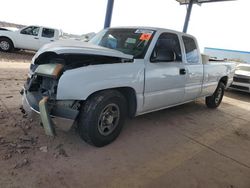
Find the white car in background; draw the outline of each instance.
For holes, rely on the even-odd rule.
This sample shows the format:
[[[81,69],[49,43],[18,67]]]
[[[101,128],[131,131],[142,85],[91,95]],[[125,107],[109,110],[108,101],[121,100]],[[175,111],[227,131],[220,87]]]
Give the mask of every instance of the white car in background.
[[[15,49],[23,49],[32,50],[36,51],[46,44],[54,41],[59,40],[60,37],[62,32],[60,30],[52,28],[37,26],[28,26],[18,30],[14,31],[6,29],[1,29],[0,32],[0,51],[9,52],[13,51]]]
[[[250,64],[239,64],[236,69],[234,77],[233,76],[233,81],[230,87],[231,88],[237,90],[243,91],[246,92],[250,92]]]

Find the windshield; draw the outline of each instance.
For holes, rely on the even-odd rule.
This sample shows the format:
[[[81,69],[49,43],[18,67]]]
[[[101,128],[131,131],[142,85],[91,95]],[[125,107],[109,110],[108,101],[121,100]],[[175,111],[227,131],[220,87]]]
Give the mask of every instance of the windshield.
[[[154,32],[153,30],[143,29],[127,29],[123,28],[125,29],[105,29],[100,32],[94,37],[89,41],[90,43],[108,48],[117,50],[122,52],[126,54],[133,55],[135,59],[136,58],[144,58],[145,54],[150,43],[153,37]]]
[[[250,66],[239,66],[238,65],[237,70],[248,71],[250,72]]]

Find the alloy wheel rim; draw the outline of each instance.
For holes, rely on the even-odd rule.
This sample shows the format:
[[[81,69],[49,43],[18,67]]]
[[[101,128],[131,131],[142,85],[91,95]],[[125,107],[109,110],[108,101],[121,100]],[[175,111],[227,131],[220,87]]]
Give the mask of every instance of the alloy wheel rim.
[[[222,89],[220,88],[219,87],[217,95],[215,99],[215,103],[218,104],[221,98],[222,94]]]
[[[0,48],[3,50],[7,51],[8,50],[10,46],[8,42],[6,41],[1,41],[0,44]]]

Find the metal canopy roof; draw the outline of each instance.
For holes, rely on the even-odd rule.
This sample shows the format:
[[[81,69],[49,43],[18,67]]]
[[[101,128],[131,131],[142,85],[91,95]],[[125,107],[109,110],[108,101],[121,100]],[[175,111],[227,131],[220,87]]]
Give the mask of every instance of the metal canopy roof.
[[[192,9],[193,4],[196,4],[201,5],[203,3],[210,3],[219,2],[232,1],[236,1],[234,0],[175,0],[181,4],[179,5],[188,5],[186,16],[183,28],[183,32],[186,33],[187,31],[189,21]]]
[[[234,1],[232,0],[193,0],[194,5],[195,4],[210,3],[215,2],[230,1]],[[178,2],[182,5],[189,4],[192,0],[175,0]]]
[[[234,1],[236,0],[175,0],[181,4],[179,5],[188,5],[186,16],[183,28],[183,32],[187,32],[188,25],[192,9],[193,4],[211,3],[216,2]],[[108,0],[106,11],[106,15],[105,19],[104,28],[110,27],[110,26],[112,15],[114,0]]]

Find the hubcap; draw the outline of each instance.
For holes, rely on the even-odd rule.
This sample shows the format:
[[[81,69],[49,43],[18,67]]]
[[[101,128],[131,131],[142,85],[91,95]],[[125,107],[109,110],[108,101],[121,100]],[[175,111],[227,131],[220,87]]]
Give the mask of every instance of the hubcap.
[[[9,50],[10,45],[9,44],[7,41],[1,41],[0,43],[0,47],[1,49],[6,51]]]
[[[223,89],[219,88],[217,93],[217,97],[215,99],[215,103],[218,104],[221,98],[222,94],[222,90]]]
[[[110,134],[114,131],[117,126],[119,122],[120,116],[120,111],[118,105],[112,103],[104,107],[99,117],[98,122],[98,130],[100,134],[106,136]]]

